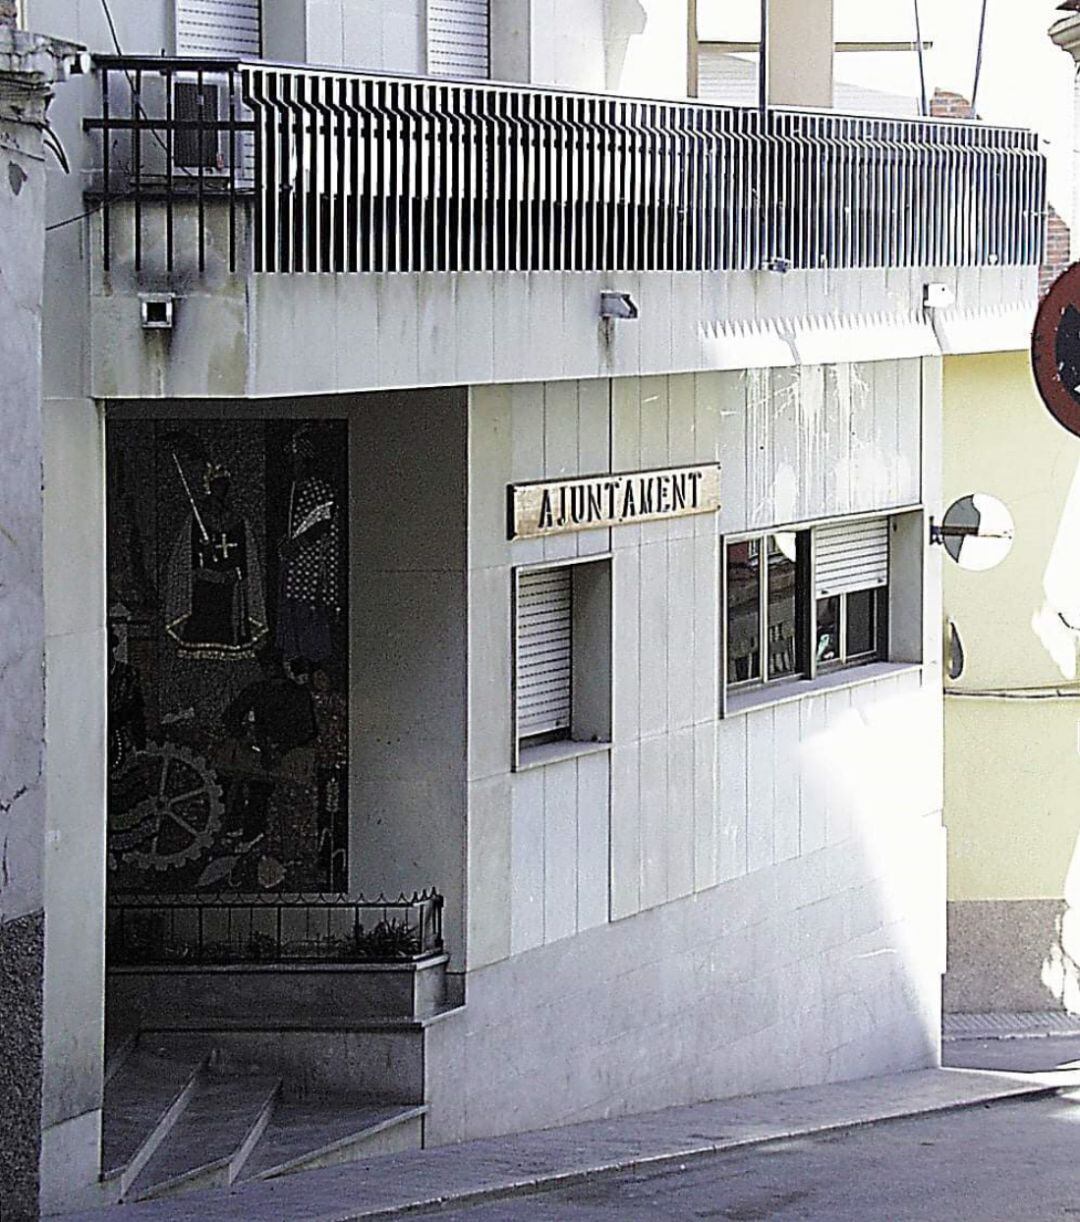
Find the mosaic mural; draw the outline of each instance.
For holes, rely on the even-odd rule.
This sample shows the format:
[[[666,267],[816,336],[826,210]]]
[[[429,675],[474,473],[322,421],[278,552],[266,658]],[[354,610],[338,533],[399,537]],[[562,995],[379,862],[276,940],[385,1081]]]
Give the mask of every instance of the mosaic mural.
[[[109,785],[109,883],[114,892],[155,894],[344,891],[347,887],[348,656],[347,649],[347,427],[344,421],[220,420],[113,420],[108,423]]]

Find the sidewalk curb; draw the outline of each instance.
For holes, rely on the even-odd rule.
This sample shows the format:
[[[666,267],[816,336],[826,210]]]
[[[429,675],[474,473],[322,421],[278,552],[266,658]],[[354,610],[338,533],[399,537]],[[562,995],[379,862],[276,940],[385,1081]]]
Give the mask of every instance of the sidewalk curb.
[[[1033,1083],[1030,1088],[1019,1087],[1010,1091],[967,1100],[925,1106],[915,1110],[795,1128],[770,1134],[688,1146],[684,1150],[623,1159],[573,1171],[547,1173],[501,1184],[437,1196],[398,1205],[339,1213],[332,1222],[366,1222],[455,1207],[465,1208],[480,1204],[514,1199],[639,1170],[654,1170],[699,1161],[714,1155],[747,1150],[806,1137],[853,1131],[875,1125],[1005,1103],[1050,1097],[1058,1093],[1064,1084]]]

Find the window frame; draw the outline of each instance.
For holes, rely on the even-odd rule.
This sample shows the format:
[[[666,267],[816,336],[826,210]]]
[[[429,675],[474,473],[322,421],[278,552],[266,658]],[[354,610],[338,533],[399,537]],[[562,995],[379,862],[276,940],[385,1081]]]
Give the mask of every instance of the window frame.
[[[736,694],[809,677],[812,660],[808,646],[813,637],[813,624],[806,619],[806,607],[800,605],[800,595],[804,601],[812,587],[807,581],[806,572],[812,577],[812,532],[808,529],[770,528],[763,531],[755,531],[723,538],[723,613],[723,677],[726,688]],[[728,682],[729,647],[728,580],[728,557],[731,546],[757,541],[759,562],[758,573],[759,676]],[[796,664],[792,672],[774,676],[769,674],[768,626],[769,620],[769,541],[779,534],[794,534],[796,538],[796,589],[795,598],[796,642]],[[808,566],[802,577],[803,590],[800,590],[799,562]]]
[[[923,511],[921,504],[783,524],[720,536],[720,716],[727,715],[729,697],[740,698],[758,695],[767,703],[769,689],[783,689],[787,694],[793,686],[827,676],[834,679],[839,672],[856,672],[860,667],[889,662],[891,606],[895,577],[892,540],[898,518]],[[817,661],[818,599],[816,592],[816,535],[819,528],[842,523],[853,523],[885,519],[890,540],[886,585],[863,587],[875,593],[875,647],[872,651],[847,656],[847,599],[852,590],[836,596],[840,598],[840,658],[822,662]],[[796,630],[802,633],[803,663],[795,673],[768,678],[767,629],[767,607],[768,589],[766,548],[770,537],[780,534],[807,534],[807,573],[802,585],[803,606],[796,605]],[[759,631],[762,675],[755,679],[728,681],[729,654],[728,556],[730,546],[758,539],[761,554],[766,557],[764,579],[759,582]]]
[[[514,565],[511,571],[511,677],[510,726],[512,772],[596,751],[611,749],[613,711],[614,591],[613,552],[606,552],[529,564]],[[522,736],[518,730],[518,672],[519,666],[518,625],[520,581],[523,575],[562,569],[571,571],[571,626],[570,723],[565,732],[558,730]],[[593,583],[591,599],[582,588],[581,570],[592,566],[594,573],[583,578]],[[594,732],[587,737],[580,737],[582,717]]]

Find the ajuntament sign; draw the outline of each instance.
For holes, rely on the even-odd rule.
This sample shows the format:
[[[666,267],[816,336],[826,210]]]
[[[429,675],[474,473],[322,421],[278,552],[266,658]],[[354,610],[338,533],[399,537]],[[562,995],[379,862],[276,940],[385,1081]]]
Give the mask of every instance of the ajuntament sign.
[[[509,486],[508,529],[509,539],[535,538],[588,529],[604,528],[713,512],[720,508],[720,464],[701,465],[628,473],[600,475]]]

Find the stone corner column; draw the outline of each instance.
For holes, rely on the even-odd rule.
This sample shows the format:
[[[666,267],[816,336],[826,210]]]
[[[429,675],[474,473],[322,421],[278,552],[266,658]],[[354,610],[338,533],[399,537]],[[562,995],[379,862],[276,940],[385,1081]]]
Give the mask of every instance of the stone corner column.
[[[45,929],[44,873],[46,825],[43,541],[41,329],[44,269],[45,162],[43,144],[44,121],[54,82],[65,76],[81,49],[16,29],[16,0],[0,0],[0,269],[0,429],[6,442],[0,449],[0,625],[0,884],[0,1218],[7,1222],[38,1218],[42,1114]]]

